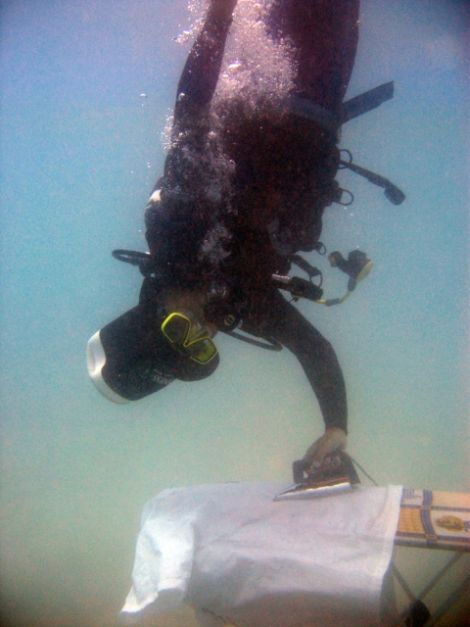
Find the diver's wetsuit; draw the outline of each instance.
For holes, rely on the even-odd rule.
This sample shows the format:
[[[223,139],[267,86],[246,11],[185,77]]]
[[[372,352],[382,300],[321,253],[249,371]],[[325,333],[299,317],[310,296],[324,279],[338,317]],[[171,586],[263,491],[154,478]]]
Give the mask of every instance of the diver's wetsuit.
[[[288,270],[289,262],[273,245],[266,229],[254,228],[249,215],[244,222],[242,210],[232,217],[229,202],[242,202],[244,189],[249,187],[249,181],[243,182],[243,153],[235,161],[237,170],[232,178],[232,185],[217,195],[211,192],[212,159],[208,110],[218,79],[227,35],[231,20],[212,19],[210,13],[190,53],[179,83],[174,115],[173,146],[166,160],[164,175],[158,182],[146,210],[147,241],[166,284],[188,289],[205,289],[214,281],[222,281],[235,289],[243,304],[242,329],[258,336],[274,338],[296,355],[319,401],[326,427],[340,427],[346,431],[347,411],[345,386],[341,370],[332,346],[270,283],[271,273]],[[342,103],[352,68],[357,41],[358,0],[281,0],[274,0],[270,26],[273,37],[289,36],[296,52],[297,71],[294,92],[333,112],[337,111]],[[336,173],[337,162],[323,166],[322,157],[334,152],[336,139],[309,121],[313,142],[318,135],[320,148],[314,155],[320,179],[327,177],[330,186]],[[297,249],[311,249],[311,243],[317,240],[321,229],[321,214],[331,198],[313,198],[310,216],[298,215],[288,207],[283,219],[308,220],[311,228],[306,242],[297,243]],[[292,180],[292,190],[306,179]],[[319,197],[324,187],[313,187]]]

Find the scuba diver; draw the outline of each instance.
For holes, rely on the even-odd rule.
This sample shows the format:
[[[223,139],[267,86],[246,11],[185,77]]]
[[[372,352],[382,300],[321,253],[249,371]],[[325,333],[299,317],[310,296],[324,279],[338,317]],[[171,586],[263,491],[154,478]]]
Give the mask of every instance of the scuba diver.
[[[347,422],[346,387],[340,366],[332,346],[279,291],[288,291],[294,300],[303,297],[328,306],[342,302],[370,270],[371,262],[362,251],[353,251],[346,260],[338,251],[329,255],[330,263],[349,274],[348,292],[340,299],[324,300],[318,279],[322,274],[297,253],[325,249],[319,240],[324,208],[353,194],[340,189],[335,179],[339,167],[347,167],[385,189],[386,196],[397,205],[405,198],[402,193],[386,179],[354,164],[348,151],[345,159],[337,146],[339,129],[345,121],[372,109],[391,97],[393,86],[389,83],[343,103],[355,57],[358,35],[359,0],[273,0],[266,15],[266,29],[273,42],[289,41],[294,75],[290,91],[275,102],[260,98],[254,107],[248,108],[241,95],[213,102],[224,55],[225,45],[237,0],[210,0],[205,20],[188,57],[178,85],[170,148],[162,174],[147,203],[145,218],[148,253],[120,250],[112,252],[116,258],[137,265],[144,277],[138,305],[101,329],[87,342],[88,371],[98,390],[115,403],[136,400],[166,387],[172,380],[195,381],[213,374],[220,360],[213,338],[219,330],[271,350],[289,349],[298,359],[317,398],[325,424],[325,433],[309,447],[304,458],[306,465],[319,467],[327,455],[346,446]],[[293,263],[306,272],[309,279],[288,276]]]

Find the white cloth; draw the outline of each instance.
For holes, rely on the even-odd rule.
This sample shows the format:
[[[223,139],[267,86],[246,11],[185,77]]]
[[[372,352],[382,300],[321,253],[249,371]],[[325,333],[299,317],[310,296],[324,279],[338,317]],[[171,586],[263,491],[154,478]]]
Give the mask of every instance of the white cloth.
[[[143,511],[141,531],[138,536],[132,586],[122,612],[137,613],[152,604],[152,612],[168,611],[186,603],[199,610],[205,610],[238,626],[255,627],[299,627],[309,625],[363,626],[380,624],[381,593],[384,576],[390,563],[400,506],[401,487],[360,487],[347,493],[301,501],[273,501],[273,497],[289,486],[277,483],[227,483],[165,490],[147,503]]]

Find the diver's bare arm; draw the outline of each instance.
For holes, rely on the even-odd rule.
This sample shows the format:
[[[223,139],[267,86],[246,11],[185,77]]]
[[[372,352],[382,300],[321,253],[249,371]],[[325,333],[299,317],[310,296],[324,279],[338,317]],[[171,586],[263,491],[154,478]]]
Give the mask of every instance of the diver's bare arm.
[[[327,427],[323,435],[319,438],[309,447],[304,456],[303,459],[310,467],[319,468],[322,464],[326,456],[335,451],[346,449],[347,441],[347,437],[345,432],[342,428],[336,427]]]
[[[175,109],[175,124],[179,126],[190,123],[186,116],[191,117],[210,103],[218,81],[227,36],[232,19],[232,13],[236,4],[237,0],[212,0],[202,29],[197,38],[189,54],[178,85]]]

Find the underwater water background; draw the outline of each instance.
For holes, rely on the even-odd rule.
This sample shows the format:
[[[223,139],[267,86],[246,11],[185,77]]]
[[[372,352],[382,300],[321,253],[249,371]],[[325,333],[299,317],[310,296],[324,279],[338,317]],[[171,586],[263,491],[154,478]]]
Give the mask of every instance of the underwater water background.
[[[222,363],[212,378],[193,384],[176,382],[156,396],[122,407],[102,399],[86,377],[85,342],[96,330],[136,303],[141,282],[136,270],[112,260],[110,250],[121,247],[145,251],[143,208],[164,160],[161,135],[173,103],[178,78],[190,44],[179,45],[174,38],[190,25],[185,0],[3,0],[0,10],[1,111],[0,134],[1,211],[0,320],[1,503],[0,554],[2,625],[112,625],[128,590],[141,509],[145,501],[166,486],[245,480],[290,480],[291,465],[323,431],[319,407],[295,358],[286,351],[274,355],[224,337],[217,338]],[[353,96],[389,80],[395,80],[395,99],[343,127],[341,146],[352,150],[356,162],[388,177],[405,191],[408,200],[399,208],[389,204],[379,189],[343,171],[338,178],[357,198],[352,206],[327,208],[322,239],[329,250],[365,249],[375,264],[372,274],[342,307],[324,308],[303,301],[298,306],[335,346],[347,381],[350,418],[349,450],[378,482],[462,492],[469,489],[469,47],[469,4],[459,0],[362,0],[360,43],[348,96]],[[396,557],[416,594],[448,556],[442,552],[399,550]],[[469,562],[466,555],[428,602],[433,610],[463,583]],[[312,254],[311,261],[325,269],[327,296],[343,291],[345,279]]]

